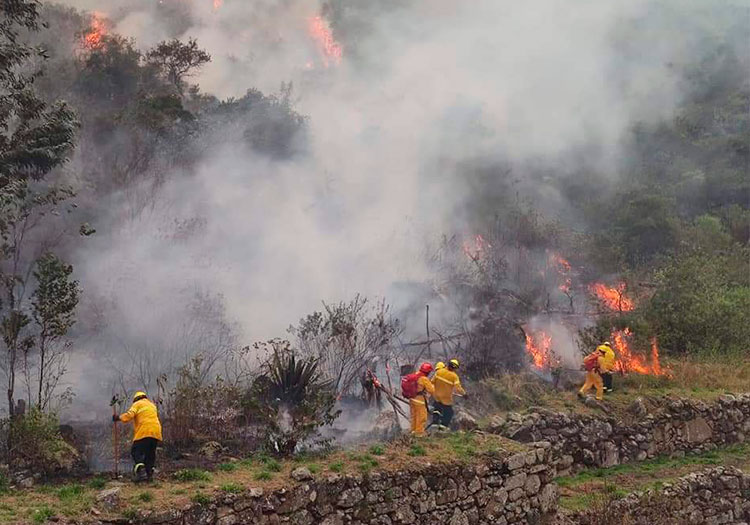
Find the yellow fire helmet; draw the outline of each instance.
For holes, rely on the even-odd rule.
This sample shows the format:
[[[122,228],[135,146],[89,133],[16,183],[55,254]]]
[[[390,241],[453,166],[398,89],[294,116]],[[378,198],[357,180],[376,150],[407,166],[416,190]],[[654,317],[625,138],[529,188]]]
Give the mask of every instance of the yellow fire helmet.
[[[147,394],[145,392],[139,391],[133,395],[133,402],[135,402],[143,398],[147,398]]]
[[[436,363],[435,369],[436,371],[442,369],[446,367],[445,363],[441,361],[441,362]]]
[[[459,368],[459,361],[456,359],[451,359],[449,362],[452,368]]]

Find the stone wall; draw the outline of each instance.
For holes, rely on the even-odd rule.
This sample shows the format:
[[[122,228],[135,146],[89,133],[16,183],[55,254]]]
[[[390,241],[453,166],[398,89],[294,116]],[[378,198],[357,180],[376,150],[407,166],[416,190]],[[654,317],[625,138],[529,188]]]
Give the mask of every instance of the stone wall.
[[[553,522],[557,525],[571,525],[616,524],[626,525],[699,524],[711,525],[728,524],[750,524],[750,476],[734,468],[717,467],[698,473],[689,474],[670,484],[665,484],[660,490],[635,493],[609,504],[606,508],[567,516],[560,515]]]
[[[608,467],[632,461],[640,461],[662,455],[681,455],[709,450],[720,446],[744,441],[750,434],[750,393],[735,395],[722,395],[717,401],[710,403],[697,400],[670,400],[654,414],[647,413],[643,403],[636,401],[630,409],[629,423],[612,418],[558,413],[541,409],[529,414],[511,414],[506,421],[496,423],[491,431],[522,442],[547,441],[552,443],[558,475],[564,475],[584,467]]]
[[[535,523],[541,516],[556,512],[557,488],[553,482],[554,468],[549,465],[551,450],[548,443],[540,443],[523,452],[504,458],[477,458],[477,464],[420,464],[425,461],[416,456],[411,467],[400,472],[379,472],[361,476],[328,476],[294,484],[290,480],[290,487],[266,492],[256,488],[239,495],[226,494],[210,505],[193,505],[187,508],[139,514],[135,523],[182,525],[231,525],[247,523],[261,524],[338,525],[349,523],[385,525],[423,523],[448,523],[452,525]]]

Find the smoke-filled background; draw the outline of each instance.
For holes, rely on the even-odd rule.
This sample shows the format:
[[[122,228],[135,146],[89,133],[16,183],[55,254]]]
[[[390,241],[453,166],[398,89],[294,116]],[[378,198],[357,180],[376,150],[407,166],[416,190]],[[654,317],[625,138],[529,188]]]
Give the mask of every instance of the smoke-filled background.
[[[394,1],[148,0],[64,1],[79,12],[47,8],[54,19],[48,31],[58,36],[51,62],[81,54],[91,11],[108,34],[121,34],[143,53],[165,39],[195,40],[213,59],[188,80],[196,85],[185,107],[210,114],[197,131],[186,124],[177,138],[190,145],[186,154],[170,155],[157,130],[135,146],[131,137],[101,131],[122,116],[114,112],[99,119],[83,114],[83,142],[64,171],[79,193],[75,219],[87,222],[97,233],[66,245],[65,253],[83,290],[67,379],[76,392],[78,416],[101,403],[114,386],[154,388],[157,376],[199,350],[217,352],[279,335],[322,302],[346,301],[356,294],[387,299],[401,320],[406,340],[423,332],[423,304],[430,301],[434,323],[456,318],[460,310],[446,294],[439,246],[474,239],[504,209],[523,203],[575,234],[606,220],[581,208],[590,197],[604,196],[633,171],[634,128],[650,130],[673,118],[677,108],[695,94],[694,65],[702,64],[707,77],[747,76],[747,2],[620,0],[604,2]],[[81,82],[63,68],[46,77],[50,93],[68,99],[67,88],[80,94]],[[592,264],[590,272],[605,276],[612,270]],[[509,259],[511,273],[523,262]],[[96,106],[77,108],[93,114]]]

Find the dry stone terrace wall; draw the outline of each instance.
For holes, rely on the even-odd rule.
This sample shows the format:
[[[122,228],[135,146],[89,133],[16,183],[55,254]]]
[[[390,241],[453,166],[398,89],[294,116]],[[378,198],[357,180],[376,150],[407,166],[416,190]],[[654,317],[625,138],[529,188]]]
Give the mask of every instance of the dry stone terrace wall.
[[[603,522],[602,518],[610,519],[605,523],[621,523],[631,525],[692,524],[718,525],[723,524],[750,524],[750,475],[733,468],[718,467],[698,473],[690,474],[664,486],[661,490],[642,493],[634,493],[624,498],[611,503],[606,510],[599,509],[568,516],[560,516],[554,521],[555,525],[592,525]]]
[[[645,407],[637,402],[632,406],[634,423],[622,423],[612,418],[565,414],[541,410],[528,414],[511,414],[506,421],[493,427],[492,431],[522,442],[547,441],[551,443],[558,475],[565,475],[584,467],[608,467],[633,461],[641,461],[661,455],[678,455],[701,452],[725,445],[745,441],[750,435],[750,393],[736,395],[723,395],[713,403],[684,399],[670,401],[654,415],[646,413]]]
[[[421,458],[414,458],[414,467],[401,472],[380,472],[362,476],[331,476],[298,484],[293,487],[265,493],[257,488],[243,494],[223,496],[212,504],[139,515],[135,522],[148,524],[193,525],[279,524],[310,525],[314,524],[329,525],[360,524],[384,525],[425,523],[443,523],[458,525],[536,523],[542,515],[555,513],[557,504],[557,489],[553,482],[554,468],[550,466],[550,447],[543,444],[506,458],[481,458],[478,464],[420,465]]]

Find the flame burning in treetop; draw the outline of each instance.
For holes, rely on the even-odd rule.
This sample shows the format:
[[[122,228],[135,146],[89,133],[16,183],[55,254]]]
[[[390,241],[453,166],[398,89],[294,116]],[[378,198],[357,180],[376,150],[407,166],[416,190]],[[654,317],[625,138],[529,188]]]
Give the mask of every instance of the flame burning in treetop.
[[[626,287],[626,283],[620,283],[614,288],[608,287],[601,283],[595,283],[590,286],[591,292],[598,298],[600,302],[610,310],[622,312],[632,311],[635,307],[633,300],[629,298],[625,295]]]
[[[540,331],[535,334],[525,334],[526,344],[526,349],[532,360],[533,366],[538,369],[543,370],[553,368],[559,366],[559,358],[552,349],[552,338],[543,331]]]
[[[328,67],[331,62],[338,66],[341,62],[343,51],[342,46],[336,41],[325,19],[321,16],[314,16],[309,19],[308,24],[308,30],[311,37],[315,40],[319,47],[323,58],[324,67]]]
[[[471,260],[476,262],[480,260],[491,246],[480,234],[476,234],[470,241],[465,241],[463,244],[463,251]]]
[[[646,356],[632,353],[628,339],[633,334],[628,327],[623,330],[616,330],[612,332],[612,339],[616,355],[618,369],[624,372],[634,372],[646,375],[653,375],[658,376],[667,375],[667,373],[662,367],[659,360],[659,351],[657,342],[654,337],[651,341],[651,364],[648,363]]]
[[[552,253],[550,256],[550,261],[552,265],[556,267],[558,273],[564,282],[557,287],[564,293],[568,294],[571,288],[572,280],[570,276],[571,266],[568,261],[557,253]]]
[[[216,11],[221,8],[223,4],[223,0],[213,0],[213,10]]]
[[[108,33],[108,23],[106,17],[102,13],[96,12],[91,13],[91,21],[89,30],[83,35],[83,46],[87,49],[91,50],[101,48],[103,37]]]

